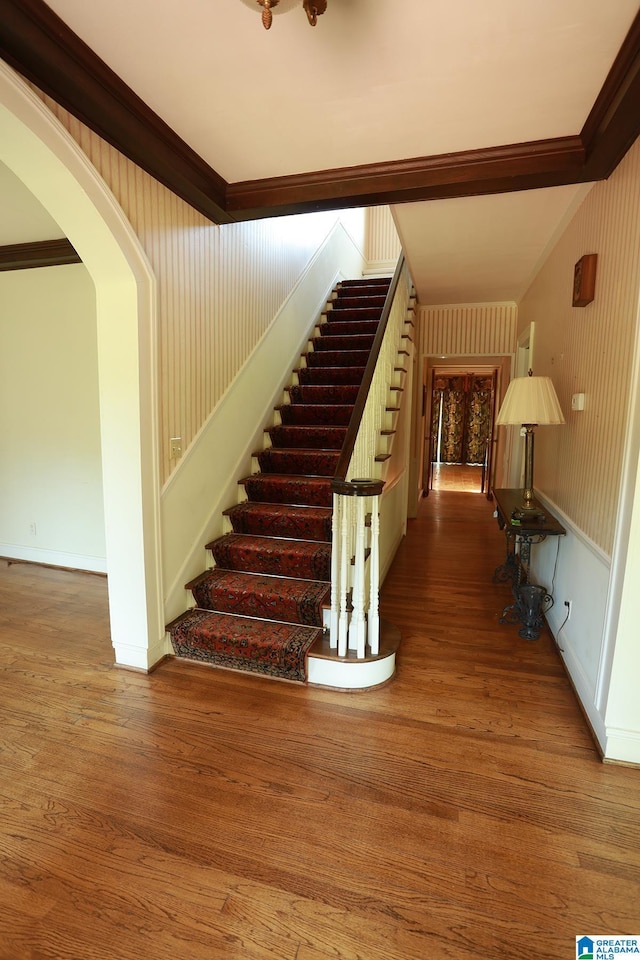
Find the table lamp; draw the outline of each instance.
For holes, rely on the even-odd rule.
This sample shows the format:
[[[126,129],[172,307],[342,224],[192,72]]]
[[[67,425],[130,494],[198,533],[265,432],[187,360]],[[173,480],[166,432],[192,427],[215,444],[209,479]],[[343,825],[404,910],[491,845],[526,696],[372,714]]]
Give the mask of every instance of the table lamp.
[[[514,378],[509,385],[496,420],[496,425],[522,425],[525,437],[525,474],[523,496],[523,502],[520,508],[522,516],[517,519],[533,519],[541,513],[534,501],[533,482],[534,456],[534,430],[537,425],[563,424],[565,422],[552,381],[549,377],[534,376]]]

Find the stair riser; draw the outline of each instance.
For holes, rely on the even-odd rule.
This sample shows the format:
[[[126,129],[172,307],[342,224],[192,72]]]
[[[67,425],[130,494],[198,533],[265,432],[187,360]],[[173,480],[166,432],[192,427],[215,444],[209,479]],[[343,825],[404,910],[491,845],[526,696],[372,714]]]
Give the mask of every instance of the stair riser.
[[[272,503],[332,507],[332,497],[330,479],[323,478],[318,482],[311,482],[305,478],[294,476],[271,477],[267,475],[256,475],[241,481],[249,501]]]
[[[341,450],[346,434],[346,426],[329,427],[312,425],[279,425],[270,428],[267,432],[274,447],[287,448],[299,448],[327,450]]]
[[[332,336],[368,336],[375,337],[379,325],[378,319],[366,320],[357,320],[345,321],[332,318],[331,322],[322,323],[317,329],[319,337]]]
[[[312,581],[299,587],[296,581],[297,590],[274,592],[267,581],[271,578],[249,577],[245,579],[258,582],[256,587],[245,589],[241,586],[225,586],[225,581],[231,579],[227,573],[218,587],[215,580],[202,582],[192,590],[198,608],[242,616],[322,627],[323,623],[322,607],[328,600],[330,593],[329,585]]]
[[[274,576],[290,577],[314,580],[330,581],[331,575],[330,546],[320,544],[312,551],[306,550],[297,552],[293,549],[287,549],[275,540],[273,544],[269,544],[266,548],[260,548],[247,542],[227,544],[223,541],[212,545],[211,551],[216,564],[225,569]]]
[[[342,384],[357,385],[361,383],[364,372],[364,367],[346,367],[301,367],[296,373],[300,385],[338,385]]]
[[[310,452],[297,450],[277,450],[272,447],[259,453],[257,457],[261,472],[266,473],[305,475],[328,477],[333,477],[338,462],[339,452],[327,451]]]
[[[239,534],[246,534],[258,536],[287,538],[316,541],[329,541],[331,537],[331,512],[329,508],[310,507],[298,508],[287,505],[256,503],[246,501],[224,512],[229,528]]]
[[[310,425],[324,423],[347,426],[349,422],[353,411],[353,404],[333,405],[309,404],[289,404],[281,407],[278,411],[283,425]]]
[[[365,367],[369,357],[369,350],[363,350],[345,351],[341,350],[323,350],[316,352],[311,351],[305,355],[306,366],[309,368],[316,367]]]
[[[307,406],[318,404],[354,404],[359,390],[359,384],[342,384],[340,385],[296,385],[288,388],[289,396],[292,404],[303,404]]]
[[[333,310],[340,309],[377,309],[379,313],[383,310],[386,297],[381,295],[369,296],[356,296],[340,295],[332,304]]]
[[[369,322],[375,321],[377,325],[381,316],[381,311],[379,308],[351,307],[346,307],[336,302],[332,306],[325,314],[325,322],[331,326],[335,323],[358,322],[364,321]]]
[[[315,352],[330,351],[345,351],[348,353],[356,350],[363,350],[370,351],[373,344],[374,335],[341,335],[330,333],[313,338],[312,343],[312,347]]]
[[[338,293],[346,291],[350,291],[355,295],[360,291],[370,289],[376,293],[387,293],[391,282],[389,278],[385,277],[371,277],[344,280],[340,282],[338,286]]]

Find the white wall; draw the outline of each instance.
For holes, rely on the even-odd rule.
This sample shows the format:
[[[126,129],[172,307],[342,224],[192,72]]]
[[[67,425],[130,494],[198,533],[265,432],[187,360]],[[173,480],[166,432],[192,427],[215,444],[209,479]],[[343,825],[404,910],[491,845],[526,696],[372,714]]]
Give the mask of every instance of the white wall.
[[[0,273],[0,431],[3,447],[0,462],[0,554],[9,557],[99,571],[106,571],[98,385],[96,309],[94,284],[83,264],[70,265]]]

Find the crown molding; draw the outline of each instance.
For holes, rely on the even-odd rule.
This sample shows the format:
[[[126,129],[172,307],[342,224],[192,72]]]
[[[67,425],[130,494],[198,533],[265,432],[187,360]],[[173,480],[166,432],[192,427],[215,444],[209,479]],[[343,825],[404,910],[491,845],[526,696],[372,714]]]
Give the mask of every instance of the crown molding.
[[[80,263],[81,259],[72,245],[67,239],[52,240],[23,243],[0,246],[0,272],[15,270]]]
[[[640,133],[640,12],[636,17],[580,135],[443,155],[318,171],[266,179],[227,183],[121,80],[42,0],[2,0],[0,53],[11,66],[157,180],[215,223],[220,223],[357,206],[388,204],[507,192],[599,180],[608,177]]]

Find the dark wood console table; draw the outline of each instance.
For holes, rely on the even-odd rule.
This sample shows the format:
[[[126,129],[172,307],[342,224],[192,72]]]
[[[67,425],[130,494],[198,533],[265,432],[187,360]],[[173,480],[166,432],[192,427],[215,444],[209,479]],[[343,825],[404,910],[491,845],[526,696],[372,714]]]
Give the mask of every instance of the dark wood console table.
[[[566,530],[549,510],[535,500],[535,506],[539,512],[537,516],[528,517],[519,511],[524,497],[522,489],[493,489],[498,524],[506,533],[506,561],[493,572],[494,583],[511,580],[514,602],[504,608],[500,622],[512,624],[523,623],[518,635],[529,640],[536,640],[544,620],[544,614],[553,603],[553,597],[547,593],[546,588],[529,582],[529,569],[531,546],[542,542],[549,536],[561,536],[566,534]]]
[[[493,489],[499,528],[504,529],[507,543],[507,551],[505,563],[499,566],[494,573],[493,579],[497,582],[511,580],[516,584],[528,582],[531,546],[542,542],[549,536],[561,536],[566,534],[566,530],[549,510],[536,501],[536,505],[540,511],[540,515],[532,519],[514,520],[523,499],[523,489],[504,489]]]

